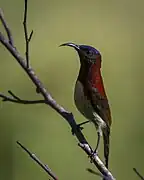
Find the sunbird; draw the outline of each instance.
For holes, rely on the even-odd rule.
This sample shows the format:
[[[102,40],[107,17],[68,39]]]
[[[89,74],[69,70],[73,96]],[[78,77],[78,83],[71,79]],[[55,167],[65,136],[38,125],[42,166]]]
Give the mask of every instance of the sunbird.
[[[98,150],[100,141],[100,137],[103,136],[104,148],[105,165],[108,169],[109,153],[109,149],[110,141],[109,143],[110,133],[110,129],[112,121],[111,118],[111,113],[110,108],[105,90],[101,73],[101,66],[102,58],[101,54],[98,50],[93,47],[86,45],[78,45],[74,43],[65,43],[60,45],[61,46],[68,46],[74,48],[77,52],[79,56],[80,62],[80,68],[76,82],[75,86],[74,95],[74,101],[77,108],[83,116],[95,125],[97,133],[98,138],[97,139],[96,147],[94,151],[94,153],[98,153]]]

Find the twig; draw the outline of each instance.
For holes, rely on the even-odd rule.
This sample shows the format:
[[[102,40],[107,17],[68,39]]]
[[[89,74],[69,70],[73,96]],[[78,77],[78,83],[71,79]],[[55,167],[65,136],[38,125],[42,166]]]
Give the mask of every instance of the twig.
[[[72,113],[71,113],[66,110],[55,101],[50,94],[45,88],[44,86],[36,75],[34,71],[31,67],[27,68],[27,64],[25,61],[25,60],[15,48],[11,46],[2,34],[1,32],[0,34],[0,41],[7,49],[15,58],[20,65],[24,70],[35,85],[36,87],[43,96],[46,104],[50,105],[53,109],[57,111],[69,124],[71,126],[72,130],[77,138],[83,150],[89,155],[91,155],[93,151],[92,152],[92,148],[91,148],[83,134],[79,128],[77,128],[77,124]],[[97,155],[96,157],[93,158],[93,162],[102,174],[110,180],[114,180],[115,179],[110,172],[104,165]],[[25,0],[25,11],[27,11],[27,0]],[[25,14],[25,20],[27,17]],[[27,36],[26,41],[28,38]],[[27,20],[23,21],[26,22],[26,21]],[[26,14],[28,13],[24,13]],[[85,148],[86,146],[86,150]]]
[[[144,177],[138,172],[136,168],[133,168],[134,172],[138,175],[139,178],[140,176],[141,180],[144,180]]]
[[[8,92],[11,96],[17,100],[22,100],[17,96],[10,90],[8,90]]]
[[[10,97],[5,95],[1,93],[0,94],[1,99],[2,97],[2,101],[7,101],[15,103],[24,104],[39,104],[46,103],[46,101],[44,100],[25,100],[21,99],[13,94],[11,91],[8,91],[12,93],[9,93],[14,97]]]
[[[33,34],[33,29],[31,32],[28,38],[27,22],[27,6],[28,2],[29,1],[25,0],[24,15],[23,25],[24,27],[24,33],[25,37],[26,49],[25,55],[26,55],[27,68],[29,68],[29,62],[30,64],[29,60],[30,62],[29,57],[29,44]]]
[[[2,9],[0,9],[0,19],[6,31],[8,38],[10,44],[14,47],[14,43],[11,31],[10,31],[8,26],[4,18],[4,15]]]
[[[58,178],[56,176],[51,170],[48,166],[48,165],[43,164],[37,156],[29,151],[27,148],[18,141],[17,140],[17,144],[28,154],[29,154],[30,157],[40,166],[41,166],[41,168],[51,176],[54,180],[58,180]]]

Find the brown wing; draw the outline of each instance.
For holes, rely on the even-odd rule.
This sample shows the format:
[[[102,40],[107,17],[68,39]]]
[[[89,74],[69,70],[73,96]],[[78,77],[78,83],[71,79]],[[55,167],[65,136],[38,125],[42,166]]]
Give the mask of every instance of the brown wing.
[[[103,129],[103,134],[104,150],[105,164],[108,169],[109,153],[109,148],[110,144],[109,139],[110,133],[111,117],[110,109],[107,98],[105,97],[107,96],[103,97],[98,91],[97,88],[89,86],[88,91],[91,102],[91,103],[97,114],[99,114],[99,115],[105,122],[107,126],[108,127]]]
[[[97,88],[93,87],[89,84],[88,87],[88,92],[91,102],[92,105],[98,115],[104,120],[108,127],[110,127],[111,123],[111,115],[110,108],[108,103],[108,99],[105,97],[104,97],[99,93]]]

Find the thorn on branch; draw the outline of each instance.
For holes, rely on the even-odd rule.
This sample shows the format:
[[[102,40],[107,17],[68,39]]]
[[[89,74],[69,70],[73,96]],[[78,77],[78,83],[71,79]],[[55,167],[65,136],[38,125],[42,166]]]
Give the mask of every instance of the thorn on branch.
[[[30,42],[31,39],[33,34],[33,30],[32,30],[29,36],[28,41]]]
[[[48,166],[48,165],[45,164],[41,162],[39,158],[34,154],[30,152],[27,148],[18,141],[16,143],[29,155],[31,159],[35,161],[43,170],[51,176],[54,180],[58,180],[58,178],[56,176]]]

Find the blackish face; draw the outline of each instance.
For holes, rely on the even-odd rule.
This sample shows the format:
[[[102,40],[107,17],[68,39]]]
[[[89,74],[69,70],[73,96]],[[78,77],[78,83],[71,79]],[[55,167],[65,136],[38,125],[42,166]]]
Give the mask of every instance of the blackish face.
[[[97,59],[100,58],[101,55],[100,52],[93,47],[85,45],[79,45],[72,43],[65,43],[59,46],[69,46],[74,48],[78,53],[80,58],[80,62],[83,63],[87,63],[91,64],[92,62],[92,64],[96,63]]]
[[[99,51],[93,47],[85,45],[79,45],[79,49],[81,50],[78,50],[78,53],[80,57],[81,62],[84,61],[88,62],[89,63],[94,63],[92,64],[96,63],[97,58],[101,56]]]

